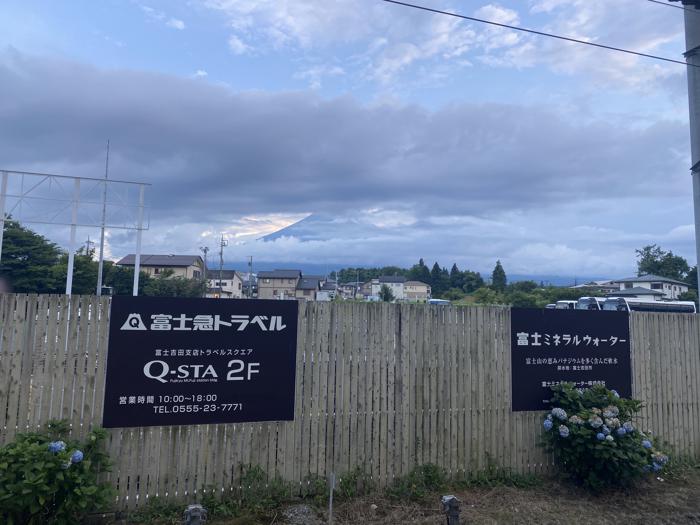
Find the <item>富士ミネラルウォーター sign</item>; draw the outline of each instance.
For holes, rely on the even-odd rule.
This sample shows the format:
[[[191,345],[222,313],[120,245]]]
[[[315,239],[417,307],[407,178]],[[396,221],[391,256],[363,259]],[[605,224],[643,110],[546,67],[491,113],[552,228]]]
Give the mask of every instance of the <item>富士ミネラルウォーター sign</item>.
[[[571,382],[581,389],[597,384],[602,384],[608,388],[617,390],[621,396],[631,397],[631,370],[629,316],[627,312],[603,311],[533,309],[513,308],[511,312],[511,359],[512,411],[542,410],[549,408],[549,400],[552,394],[550,387],[563,382]]]
[[[298,306],[297,301],[232,300],[137,297],[115,297],[112,301],[105,391],[103,425],[107,427],[122,427],[226,423],[293,419],[294,403]]]

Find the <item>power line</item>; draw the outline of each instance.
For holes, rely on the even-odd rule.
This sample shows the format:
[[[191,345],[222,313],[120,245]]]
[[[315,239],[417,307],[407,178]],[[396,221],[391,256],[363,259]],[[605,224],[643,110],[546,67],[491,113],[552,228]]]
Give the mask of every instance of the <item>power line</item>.
[[[686,66],[700,67],[696,65],[682,61],[659,56],[629,50],[612,46],[605,45],[540,31],[510,25],[492,21],[449,12],[409,3],[396,0],[381,0],[385,2],[412,8],[425,11],[454,17],[504,28],[566,41],[624,53],[647,58],[679,64]]]
[[[696,14],[700,14],[700,11],[696,8],[693,9],[682,6],[672,4],[659,0],[648,0],[646,1],[664,6],[678,9],[695,13]]]

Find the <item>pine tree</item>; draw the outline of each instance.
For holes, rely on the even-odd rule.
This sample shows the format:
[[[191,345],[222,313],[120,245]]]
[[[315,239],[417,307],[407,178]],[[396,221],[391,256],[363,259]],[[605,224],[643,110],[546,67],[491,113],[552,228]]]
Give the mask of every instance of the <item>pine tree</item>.
[[[497,291],[502,292],[505,290],[507,283],[507,279],[506,274],[501,264],[500,260],[498,260],[492,274],[492,288]]]
[[[6,281],[12,291],[20,293],[57,293],[60,285],[51,269],[57,264],[61,252],[58,246],[35,232],[20,225],[17,221],[7,220],[4,224],[4,234],[2,248],[2,258],[0,262],[0,280]]]

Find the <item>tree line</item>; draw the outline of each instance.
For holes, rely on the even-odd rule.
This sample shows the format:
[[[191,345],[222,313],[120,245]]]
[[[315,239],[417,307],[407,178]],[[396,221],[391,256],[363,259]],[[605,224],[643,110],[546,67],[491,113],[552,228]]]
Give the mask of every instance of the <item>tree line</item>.
[[[10,291],[18,293],[29,293],[64,294],[68,264],[68,254],[46,238],[12,220],[7,220],[4,225],[4,233],[0,263],[0,279]],[[139,273],[139,295],[177,297],[203,297],[206,291],[206,285],[204,281],[172,276],[172,272],[167,271],[154,278],[143,272]],[[75,253],[72,289],[73,294],[95,294],[98,272],[98,263],[94,256],[94,250],[83,247]],[[115,265],[112,261],[104,261],[103,270],[103,285],[112,288],[113,295],[132,295],[134,269]]]

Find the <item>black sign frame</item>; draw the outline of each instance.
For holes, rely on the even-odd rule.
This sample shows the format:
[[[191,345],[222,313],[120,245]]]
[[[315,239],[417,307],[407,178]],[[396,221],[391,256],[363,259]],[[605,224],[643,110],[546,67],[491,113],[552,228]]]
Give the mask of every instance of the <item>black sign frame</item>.
[[[563,382],[574,382],[577,387],[586,388],[599,383],[617,391],[622,397],[631,397],[632,385],[629,316],[628,312],[548,309],[512,308],[511,313],[511,386],[513,411],[536,411],[550,409],[551,386]]]
[[[116,296],[111,305],[103,420],[104,428],[233,423],[294,420],[298,310],[298,301],[139,297]]]

